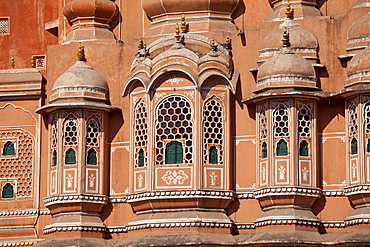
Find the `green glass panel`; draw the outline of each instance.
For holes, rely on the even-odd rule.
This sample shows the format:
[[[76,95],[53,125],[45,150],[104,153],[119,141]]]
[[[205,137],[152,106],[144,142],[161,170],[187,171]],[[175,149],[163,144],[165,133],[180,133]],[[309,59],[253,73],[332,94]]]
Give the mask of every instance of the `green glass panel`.
[[[302,140],[300,143],[299,148],[299,156],[303,156],[307,157],[309,155],[308,142],[306,140]]]
[[[95,149],[90,149],[89,151],[88,149],[87,160],[87,164],[90,165],[97,165],[97,153]]]
[[[138,155],[138,166],[140,167],[144,167],[145,163],[145,159],[144,150],[142,149],[140,149]]]
[[[358,146],[357,139],[355,138],[353,138],[351,142],[351,155],[354,155],[358,153]]]
[[[7,183],[3,188],[2,194],[2,198],[13,198],[14,196],[14,192],[13,185],[12,185],[9,183]]]
[[[57,152],[58,151],[54,150],[52,156],[52,166],[57,166]]]
[[[370,137],[367,141],[367,153],[370,153]]]
[[[183,148],[181,143],[177,141],[172,141],[166,145],[165,156],[165,163],[168,164],[179,164],[183,163]]]
[[[262,147],[262,158],[267,158],[267,143],[265,142],[263,142]]]
[[[15,153],[14,144],[10,141],[8,141],[4,146],[3,151],[3,155],[15,155]]]
[[[287,142],[283,139],[282,139],[277,143],[276,152],[277,156],[284,156],[288,155],[288,147]]]
[[[65,164],[76,164],[76,153],[74,149],[73,148],[69,148],[66,152],[65,159]]]
[[[212,146],[209,150],[209,164],[218,164],[218,151],[216,147],[214,146]]]

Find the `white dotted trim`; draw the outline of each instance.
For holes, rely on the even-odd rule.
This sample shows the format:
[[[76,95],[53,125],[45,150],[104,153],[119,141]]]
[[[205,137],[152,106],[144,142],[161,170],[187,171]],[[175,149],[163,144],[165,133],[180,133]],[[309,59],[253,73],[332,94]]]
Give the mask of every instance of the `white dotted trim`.
[[[107,204],[108,200],[108,196],[96,195],[61,195],[57,196],[53,196],[45,198],[44,197],[44,202],[45,206],[49,206],[58,203],[72,203],[79,202],[90,203],[103,204]]]
[[[296,187],[271,187],[269,188],[259,189],[254,191],[253,193],[255,198],[259,198],[267,196],[284,195],[299,195],[313,197],[320,197],[322,193],[321,189],[314,188]]]

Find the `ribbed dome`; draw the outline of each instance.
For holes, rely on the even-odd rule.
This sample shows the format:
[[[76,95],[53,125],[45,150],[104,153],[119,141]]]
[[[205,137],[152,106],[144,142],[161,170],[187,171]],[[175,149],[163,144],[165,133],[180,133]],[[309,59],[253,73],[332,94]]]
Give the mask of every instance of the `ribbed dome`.
[[[369,45],[366,49],[356,54],[351,60],[348,65],[347,70],[347,86],[363,82],[370,82],[370,49]]]
[[[301,87],[316,88],[316,76],[315,71],[311,63],[306,60],[299,55],[295,54],[290,48],[282,48],[281,53],[280,53],[269,59],[261,66],[258,72],[257,79],[257,90],[263,90],[268,88],[291,87]]]
[[[348,30],[347,36],[348,42],[348,46],[347,51],[353,51],[355,52],[361,50],[365,47],[366,47],[370,40],[370,15],[369,13],[364,16],[360,18],[352,24]]]
[[[55,82],[53,86],[51,98],[50,102],[53,102],[57,100],[69,100],[79,98],[87,100],[98,101],[108,101],[108,84],[105,78],[98,72],[89,66],[83,61],[78,61],[59,77]]]
[[[184,13],[197,11],[198,12],[210,11],[227,13],[231,14],[241,2],[240,0],[189,0],[185,1],[171,0],[142,0],[142,6],[147,15],[151,17],[171,13]]]
[[[292,20],[286,20],[279,28],[274,30],[270,33],[262,40],[260,48],[260,60],[265,60],[276,54],[280,51],[281,47],[281,41],[282,29],[287,28],[285,29],[289,30],[291,48],[294,52],[313,62],[317,62],[318,58],[317,53],[318,41],[315,35],[311,32],[305,28],[301,27]]]

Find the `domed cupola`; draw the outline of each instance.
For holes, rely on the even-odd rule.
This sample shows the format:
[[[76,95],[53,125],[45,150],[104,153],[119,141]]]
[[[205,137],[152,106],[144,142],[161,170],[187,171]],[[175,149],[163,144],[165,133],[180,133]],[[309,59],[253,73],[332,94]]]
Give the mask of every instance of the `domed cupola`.
[[[316,82],[316,75],[315,70],[311,63],[299,55],[295,54],[289,46],[289,35],[285,29],[284,32],[284,44],[279,53],[273,57],[267,60],[260,68],[258,72],[257,79],[257,89],[255,93],[267,90],[267,89],[278,88],[295,87],[313,89],[318,89]]]
[[[366,49],[356,54],[351,60],[348,65],[347,70],[347,74],[346,87],[351,87],[360,84],[368,84],[370,81],[370,46],[367,46]]]
[[[292,2],[292,6],[295,9],[294,14],[297,18],[304,18],[310,16],[321,16],[321,12],[316,8],[317,6],[317,0],[296,0]],[[279,21],[283,19],[285,10],[284,11],[284,6],[290,4],[290,0],[268,0],[274,11],[269,17],[269,21]]]
[[[106,0],[72,0],[64,6],[63,13],[68,20],[72,25],[72,32],[67,35],[66,42],[75,41],[98,40],[115,40],[115,38],[110,25],[113,19],[117,16],[118,12],[118,8],[114,1]]]
[[[364,49],[368,44],[370,40],[370,15],[369,13],[364,16],[360,18],[352,24],[348,30],[347,37],[347,52],[350,53],[356,53]]]
[[[70,102],[71,101],[75,102],[78,101],[93,101],[103,103],[109,103],[109,94],[108,84],[105,78],[98,72],[93,69],[93,68],[86,64],[85,60],[82,54],[78,61],[58,78],[53,85],[52,94],[50,97],[50,103]],[[84,48],[80,47],[80,52],[83,53],[83,49]]]
[[[283,29],[287,29],[291,35],[290,44],[290,49],[296,53],[296,54],[300,55],[309,61],[313,63],[318,63],[318,56],[317,52],[318,48],[318,41],[316,37],[313,33],[308,30],[304,28],[299,26],[293,19],[293,15],[291,9],[289,1],[286,8],[286,18],[284,22],[276,29],[267,35],[263,40],[261,44],[260,54],[259,59],[259,63],[262,63],[273,56],[279,52],[281,48],[280,44],[281,32]]]
[[[144,11],[152,19],[152,28],[146,32],[146,36],[148,37],[160,34],[169,34],[173,32],[171,23],[172,24],[181,22],[182,13],[184,14],[191,25],[190,32],[199,31],[221,30],[225,31],[235,30],[235,26],[230,21],[232,20],[231,16],[240,4],[241,0],[192,0],[188,1],[166,0],[142,0],[142,6]]]

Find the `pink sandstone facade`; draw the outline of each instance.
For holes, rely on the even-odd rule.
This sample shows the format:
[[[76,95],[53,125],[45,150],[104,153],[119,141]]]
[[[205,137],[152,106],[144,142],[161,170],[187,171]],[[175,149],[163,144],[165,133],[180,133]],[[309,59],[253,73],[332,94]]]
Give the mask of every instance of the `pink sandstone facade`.
[[[34,0],[34,1],[0,1],[0,208],[0,246],[370,246],[370,0],[131,0]]]

